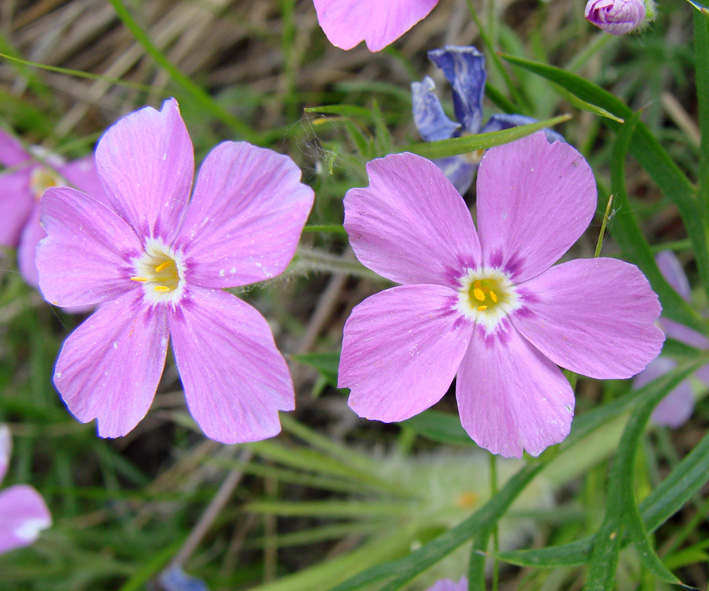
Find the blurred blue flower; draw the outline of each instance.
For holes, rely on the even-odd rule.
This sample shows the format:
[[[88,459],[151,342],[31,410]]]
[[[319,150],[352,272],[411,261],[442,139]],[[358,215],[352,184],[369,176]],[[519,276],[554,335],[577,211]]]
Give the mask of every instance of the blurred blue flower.
[[[445,114],[439,99],[434,92],[435,83],[428,75],[420,82],[412,82],[413,117],[420,134],[425,141],[435,141],[461,136],[497,131],[536,122],[533,118],[517,114],[494,114],[482,126],[483,112],[482,106],[486,77],[484,55],[472,46],[445,46],[444,48],[428,51],[428,58],[442,71],[452,88],[454,109],[457,122],[451,121]],[[482,154],[476,153],[433,160],[462,195],[469,189]],[[549,141],[565,141],[561,135],[550,130],[545,130]]]

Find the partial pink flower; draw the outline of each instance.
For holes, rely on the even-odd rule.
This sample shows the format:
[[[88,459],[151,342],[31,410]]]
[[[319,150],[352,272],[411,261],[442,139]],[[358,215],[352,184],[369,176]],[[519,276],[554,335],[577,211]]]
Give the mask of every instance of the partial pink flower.
[[[314,0],[319,23],[331,43],[341,49],[350,50],[364,40],[370,51],[379,51],[393,42],[430,13],[439,0]]]
[[[606,32],[615,35],[624,35],[639,27],[646,18],[646,10],[644,0],[588,0],[585,9],[585,18],[590,22]]]
[[[104,134],[95,151],[98,173],[107,193],[105,202],[71,188],[49,189],[43,199],[42,223],[48,235],[39,245],[37,255],[41,292],[50,303],[62,306],[98,305],[97,311],[66,339],[55,366],[54,383],[71,412],[83,423],[97,418],[100,437],[124,436],[146,415],[160,381],[170,337],[190,413],[208,437],[228,444],[272,437],[281,430],[278,411],[294,409],[294,391],[286,362],[276,348],[268,323],[256,310],[223,289],[266,280],[280,274],[292,259],[313,200],[313,190],[300,182],[300,169],[286,156],[242,142],[222,142],[208,154],[198,174],[191,199],[194,170],[193,147],[175,99],[166,100],[161,111],[147,107],[121,119]]]
[[[41,198],[47,188],[70,185],[101,198],[103,190],[97,174],[93,156],[86,157],[72,162],[67,162],[57,155],[37,147],[34,155],[27,152],[19,141],[0,129],[0,163],[14,170],[0,175],[0,246],[13,248],[17,248],[18,266],[23,277],[29,285],[36,287],[38,282],[35,260],[35,250],[39,241],[46,235],[42,229],[39,220]]]
[[[663,399],[654,410],[651,419],[655,424],[677,428],[689,419],[694,409],[695,403],[689,380],[684,380]],[[690,285],[680,262],[671,251],[662,251],[655,258],[661,272],[670,285],[677,291],[682,298],[689,302],[691,297]],[[701,350],[709,351],[709,338],[683,325],[661,317],[659,323],[667,337]],[[678,363],[672,359],[661,356],[650,363],[647,368],[637,375],[633,383],[635,390],[640,388],[674,369]],[[709,386],[709,364],[699,368],[693,375]]]
[[[444,579],[439,581],[427,590],[429,591],[468,591],[468,580],[464,577],[457,583],[450,579]]]
[[[345,198],[345,226],[355,253],[364,266],[401,285],[373,295],[355,308],[345,326],[338,386],[351,388],[349,406],[362,417],[389,422],[405,420],[440,401],[457,374],[456,396],[463,427],[480,446],[507,457],[521,457],[523,450],[535,456],[567,436],[573,415],[574,394],[558,365],[596,379],[629,378],[643,369],[659,352],[665,337],[654,323],[661,310],[657,297],[637,267],[612,258],[576,260],[552,266],[586,230],[597,208],[594,176],[582,156],[565,142],[549,144],[543,132],[488,151],[482,161],[477,180],[477,231],[462,197],[433,162],[411,154],[394,154],[368,163],[369,187],[350,189]]]
[[[26,546],[32,543],[38,538],[40,531],[50,527],[52,522],[50,513],[44,501],[34,488],[26,485],[14,485],[0,492],[0,553]],[[6,474],[11,453],[11,440],[8,428],[4,425],[0,425],[0,483]]]

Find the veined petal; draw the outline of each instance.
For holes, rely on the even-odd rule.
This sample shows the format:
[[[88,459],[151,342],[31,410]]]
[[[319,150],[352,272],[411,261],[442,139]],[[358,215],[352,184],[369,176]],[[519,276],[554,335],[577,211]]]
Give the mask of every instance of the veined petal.
[[[477,221],[486,265],[507,271],[516,283],[531,278],[548,268],[579,238],[591,221],[595,212],[597,197],[595,182],[591,169],[581,155],[569,144],[558,142],[550,145],[542,131],[511,143],[489,149],[481,161],[477,179]]]
[[[430,160],[411,154],[392,154],[370,162],[366,165],[370,183],[368,187],[350,189],[344,198],[345,214],[344,225],[357,258],[367,267],[392,281],[405,284],[438,284],[457,288],[459,278],[467,268],[476,268],[481,262],[480,245],[470,213],[461,196],[438,168]]]
[[[0,218],[2,222],[0,226],[0,246],[13,248],[17,246],[25,223],[35,203],[35,200],[29,188],[29,169],[0,175]]]
[[[170,327],[175,355],[190,412],[207,437],[225,443],[237,443],[260,440],[276,435],[281,430],[278,411],[293,411],[295,403],[292,381],[286,362],[276,347],[268,324],[258,311],[234,296],[223,291],[192,287],[186,297],[170,316]]]
[[[352,389],[348,405],[361,417],[388,422],[405,420],[425,410],[440,400],[451,385],[472,334],[472,324],[464,319],[456,310],[457,294],[449,288],[435,285],[413,285],[395,287],[371,296],[354,308],[345,326],[339,371],[338,386]]]
[[[7,471],[9,464],[12,448],[11,437],[9,429],[6,425],[0,423],[0,481],[1,483]]]
[[[44,501],[35,489],[27,485],[15,485],[0,492],[0,553],[31,544],[38,538],[40,531],[49,527],[52,522],[50,513]]]
[[[429,59],[439,67],[451,85],[453,93],[453,100],[456,118],[463,126],[464,130],[471,134],[477,134],[481,128],[483,110],[482,105],[484,94],[486,76],[484,55],[472,46],[446,46],[441,49],[432,50],[428,52]]]
[[[445,113],[439,99],[435,93],[435,82],[427,75],[422,82],[415,82],[411,83],[414,122],[423,140],[428,141],[434,141],[452,138],[460,124],[450,120]]]
[[[14,167],[25,163],[30,164],[32,157],[27,152],[20,141],[12,135],[0,129],[0,164],[6,167]]]
[[[103,185],[98,174],[94,154],[80,159],[69,162],[58,169],[61,175],[75,188],[91,196],[95,199],[102,202],[107,203]]]
[[[33,209],[28,217],[21,235],[17,253],[18,257],[18,268],[24,279],[30,286],[37,287],[38,283],[38,274],[35,259],[37,244],[47,235],[40,223],[40,203],[36,202]]]
[[[154,397],[164,367],[169,336],[165,306],[148,306],[143,303],[142,290],[135,290],[101,306],[70,335],[64,343],[55,367],[54,383],[70,411],[80,421],[85,423],[97,418],[99,437],[121,437],[131,431],[146,414]]]
[[[377,0],[314,0],[319,23],[331,43],[335,46],[348,51],[364,40],[370,51],[379,51],[397,39],[431,12],[439,0],[388,0],[384,2]]]
[[[458,372],[456,393],[462,425],[477,444],[493,453],[508,457],[521,457],[523,450],[536,457],[547,447],[563,441],[569,432],[575,403],[572,388],[559,369],[541,353],[527,342],[508,322],[503,322],[494,335],[487,335],[481,325],[477,325],[467,352]]]
[[[536,123],[539,121],[527,116],[516,114],[496,114],[491,116],[480,131],[480,133],[484,133],[498,131],[513,128],[522,125]],[[544,132],[549,142],[559,141],[564,143],[566,140],[562,135],[552,129],[544,128]]]
[[[694,400],[689,380],[684,380],[675,388],[667,394],[654,410],[650,419],[656,424],[677,428],[689,419],[694,408]],[[641,372],[635,378],[633,382],[633,388],[638,389],[669,372],[676,367],[677,363],[674,359],[659,356],[655,359]]]
[[[142,248],[140,240],[128,224],[105,205],[84,193],[68,187],[47,189],[41,200],[41,222],[48,236],[37,246],[36,263],[39,274],[39,286],[45,299],[55,305],[66,307],[77,307],[90,305],[113,299],[130,290],[139,288],[130,278],[134,271],[131,261],[138,256]]]
[[[669,251],[661,251],[656,256],[656,262],[661,273],[668,282],[679,294],[684,300],[689,301],[691,296],[691,289],[686,275],[679,260],[673,252]]]
[[[161,111],[146,107],[122,118],[109,128],[99,142],[96,151],[96,165],[111,207],[143,237],[158,237],[169,242],[178,228],[189,199],[194,173],[194,159],[192,143],[180,114],[177,101],[170,99],[165,101]]]
[[[598,379],[622,379],[631,377],[646,367],[660,352],[665,334],[654,324],[662,309],[646,278],[637,267],[619,260],[607,258],[575,260],[555,266],[519,287],[525,292],[527,305],[513,314],[512,323],[530,342],[555,363],[572,371]]]
[[[312,189],[300,182],[301,171],[289,157],[242,142],[224,142],[215,147],[208,155],[199,172],[194,194],[174,248],[184,250],[189,261],[193,262],[188,270],[190,281],[206,287],[229,287],[257,282],[276,276],[284,270],[294,255],[304,225],[312,206],[314,195]]]

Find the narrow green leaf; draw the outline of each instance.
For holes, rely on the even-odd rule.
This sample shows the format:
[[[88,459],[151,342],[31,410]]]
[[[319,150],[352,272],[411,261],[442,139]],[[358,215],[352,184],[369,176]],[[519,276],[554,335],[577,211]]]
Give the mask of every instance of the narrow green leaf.
[[[448,157],[486,149],[511,142],[546,128],[550,128],[559,123],[567,121],[572,117],[568,115],[563,115],[543,121],[503,130],[430,142],[417,143],[394,149],[398,152],[411,152],[432,159]]]
[[[333,114],[348,117],[362,118],[368,122],[372,122],[372,111],[365,107],[355,105],[340,104],[336,105],[331,105],[311,107],[304,108],[305,113],[314,113]]]
[[[625,253],[643,270],[660,298],[665,315],[678,322],[688,325],[697,330],[705,332],[705,325],[703,319],[670,285],[659,270],[653,253],[638,224],[628,199],[625,187],[625,159],[631,139],[639,121],[640,113],[634,113],[620,129],[612,150],[611,161],[611,184],[617,207],[612,230],[612,234]]]
[[[527,465],[517,472],[496,495],[472,515],[461,523],[409,555],[401,559],[377,565],[348,579],[341,584],[334,587],[329,591],[354,591],[366,588],[376,583],[389,583],[380,591],[397,591],[418,575],[449,554],[479,533],[482,529],[491,527],[505,512],[517,497],[535,477],[545,464]]]
[[[295,354],[288,356],[293,360],[304,364],[314,368],[327,380],[330,385],[337,388],[337,381],[339,362],[340,357],[338,353],[310,353],[308,354]]]
[[[699,13],[704,15],[706,17],[704,18],[709,17],[709,7],[707,6],[702,5],[702,4],[695,0],[687,0],[691,5],[699,11]]]
[[[709,13],[697,11],[694,15],[696,67],[697,106],[699,114],[699,126],[701,135],[698,192],[698,197],[703,211],[705,227],[709,233]]]
[[[487,553],[487,546],[492,532],[492,528],[483,528],[474,539],[468,570],[468,591],[486,591],[485,578],[485,564]]]
[[[230,127],[247,141],[257,144],[263,144],[263,138],[248,125],[226,110],[217,102],[201,87],[194,82],[171,63],[165,55],[152,41],[148,35],[140,26],[127,9],[121,0],[109,0],[121,21],[133,35],[138,43],[143,47],[147,54],[171,76],[174,81],[178,84],[200,104],[207,110]]]

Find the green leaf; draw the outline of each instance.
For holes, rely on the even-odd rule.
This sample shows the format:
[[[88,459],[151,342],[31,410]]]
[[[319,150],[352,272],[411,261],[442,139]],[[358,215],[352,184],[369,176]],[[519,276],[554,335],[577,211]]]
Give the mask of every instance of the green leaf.
[[[309,353],[307,354],[295,354],[288,356],[293,360],[304,364],[314,368],[327,380],[330,385],[336,388],[340,356],[339,353]]]
[[[703,211],[705,227],[709,229],[709,13],[705,8],[703,13],[698,11],[694,15],[696,67],[697,102],[699,126],[701,135],[698,197]]]
[[[373,121],[372,110],[362,106],[342,104],[337,105],[328,105],[324,106],[308,107],[303,110],[307,113],[316,113],[333,114],[348,117],[357,118],[361,118],[369,122]]]
[[[432,159],[454,156],[491,148],[492,147],[508,143],[527,136],[533,133],[569,120],[571,115],[563,115],[536,123],[524,125],[504,130],[429,142],[417,143],[394,149],[398,152],[411,152]]]

